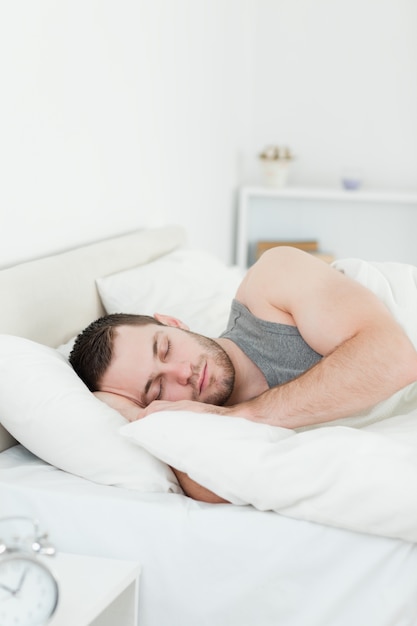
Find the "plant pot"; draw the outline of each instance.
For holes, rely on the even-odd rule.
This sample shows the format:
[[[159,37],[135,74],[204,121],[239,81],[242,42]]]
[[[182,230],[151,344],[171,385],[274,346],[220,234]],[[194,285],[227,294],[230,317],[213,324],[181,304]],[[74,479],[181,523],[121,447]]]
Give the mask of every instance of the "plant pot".
[[[290,160],[286,159],[275,159],[277,160],[260,159],[263,182],[266,186],[275,187],[284,187],[287,183],[289,172]]]

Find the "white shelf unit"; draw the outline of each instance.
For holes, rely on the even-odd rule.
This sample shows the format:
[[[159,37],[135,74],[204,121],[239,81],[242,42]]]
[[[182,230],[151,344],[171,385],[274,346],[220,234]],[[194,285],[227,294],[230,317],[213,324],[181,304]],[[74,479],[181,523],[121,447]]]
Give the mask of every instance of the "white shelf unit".
[[[336,189],[251,187],[245,186],[239,190],[237,223],[236,264],[245,269],[253,260],[253,248],[258,240],[284,240],[317,239],[323,252],[332,254],[336,257],[359,257],[367,260],[404,262],[417,265],[417,193],[410,193],[360,190],[350,191]]]

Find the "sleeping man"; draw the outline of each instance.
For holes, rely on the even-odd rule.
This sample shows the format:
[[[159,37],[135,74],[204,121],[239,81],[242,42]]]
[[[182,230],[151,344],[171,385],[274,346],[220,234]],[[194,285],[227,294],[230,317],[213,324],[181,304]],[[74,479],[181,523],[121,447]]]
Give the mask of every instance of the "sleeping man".
[[[156,313],[154,317],[120,314],[109,315],[90,324],[78,337],[70,357],[71,365],[89,388],[131,422],[157,411],[178,409],[242,417],[255,421],[292,429],[311,427],[364,412],[417,380],[417,352],[410,338],[385,305],[371,290],[310,254],[288,247],[277,247],[265,253],[248,271],[237,291],[226,330],[220,337],[213,339],[192,333],[179,319]],[[185,493],[197,499],[216,501],[216,497],[197,485],[185,475],[175,472]]]

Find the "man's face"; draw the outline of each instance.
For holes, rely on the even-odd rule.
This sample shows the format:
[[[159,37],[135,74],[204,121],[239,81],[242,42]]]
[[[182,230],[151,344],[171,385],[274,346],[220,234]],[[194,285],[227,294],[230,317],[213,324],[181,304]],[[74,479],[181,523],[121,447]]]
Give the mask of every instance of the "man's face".
[[[223,405],[230,396],[234,386],[234,368],[226,352],[213,340],[175,327],[149,324],[144,326],[122,326],[117,328],[113,343],[113,354],[111,362],[100,382],[99,387],[101,391],[106,391],[125,396],[139,405],[144,407],[154,400],[165,400],[169,401],[190,400],[216,405]]]

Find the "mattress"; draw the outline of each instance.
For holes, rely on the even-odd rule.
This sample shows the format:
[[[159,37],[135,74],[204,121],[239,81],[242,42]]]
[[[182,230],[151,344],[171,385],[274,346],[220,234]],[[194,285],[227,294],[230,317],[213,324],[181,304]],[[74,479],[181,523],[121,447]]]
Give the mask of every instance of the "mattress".
[[[47,529],[58,551],[139,561],[142,567],[139,601],[139,625],[144,626],[278,626],[417,626],[417,545],[394,539],[366,535],[300,520],[289,519],[275,513],[258,511],[252,507],[226,504],[213,505],[194,501],[180,494],[139,493],[125,489],[95,484],[57,469],[40,460],[19,445],[0,454],[0,515],[30,515],[39,519],[42,528]]]

